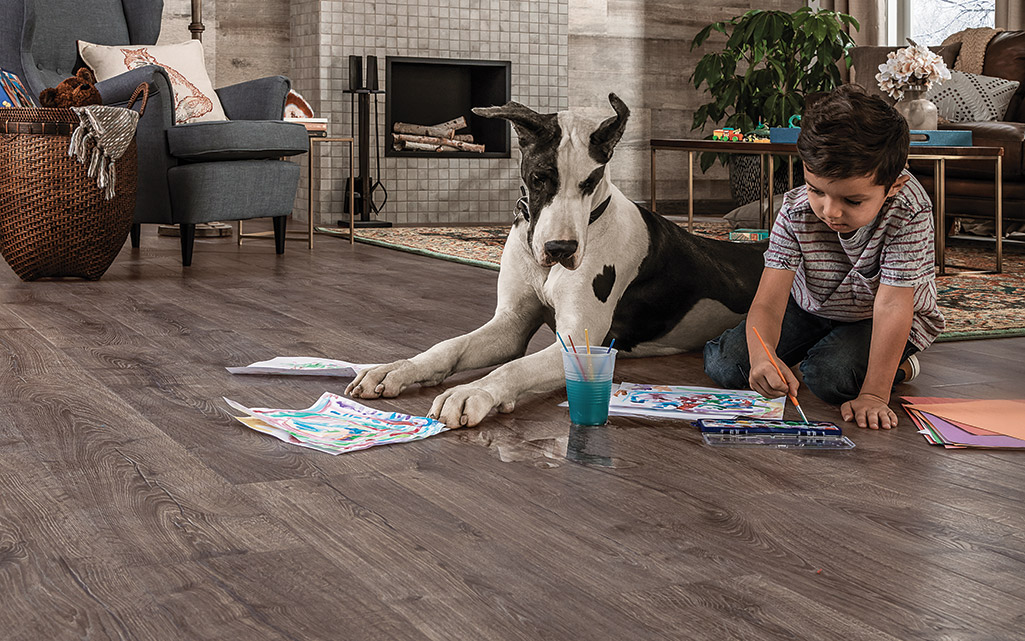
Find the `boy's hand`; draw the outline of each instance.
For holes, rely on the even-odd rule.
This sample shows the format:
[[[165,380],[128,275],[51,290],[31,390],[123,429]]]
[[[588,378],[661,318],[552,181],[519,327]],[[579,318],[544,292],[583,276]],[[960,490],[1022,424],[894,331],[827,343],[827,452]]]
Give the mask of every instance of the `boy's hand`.
[[[855,421],[860,428],[880,429],[890,429],[897,426],[897,416],[888,406],[887,401],[875,395],[862,393],[856,399],[841,404],[841,417],[848,422]]]
[[[796,396],[799,384],[793,372],[784,364],[779,364],[779,373],[771,361],[764,357],[756,360],[752,364],[749,379],[749,386],[766,398],[774,399],[790,394]],[[780,380],[780,372],[784,375],[784,380]]]

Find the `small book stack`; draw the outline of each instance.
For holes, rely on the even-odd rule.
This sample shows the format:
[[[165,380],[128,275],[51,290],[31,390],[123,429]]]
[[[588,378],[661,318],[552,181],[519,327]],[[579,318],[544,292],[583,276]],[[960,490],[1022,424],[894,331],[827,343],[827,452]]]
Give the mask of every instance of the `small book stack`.
[[[33,108],[37,106],[35,102],[25,89],[24,84],[18,76],[13,73],[0,68],[0,107],[12,108]]]
[[[309,135],[319,137],[327,137],[328,122],[327,118],[301,117],[285,117],[285,121],[301,124],[306,128]]]

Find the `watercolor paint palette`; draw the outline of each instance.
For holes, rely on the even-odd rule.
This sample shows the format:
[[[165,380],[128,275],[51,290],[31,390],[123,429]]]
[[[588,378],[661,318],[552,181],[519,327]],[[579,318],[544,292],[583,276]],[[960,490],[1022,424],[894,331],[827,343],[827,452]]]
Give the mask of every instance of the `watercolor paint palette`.
[[[811,422],[779,420],[745,419],[705,419],[693,422],[701,431],[702,437],[706,444],[719,447],[765,447],[781,449],[815,449],[838,450],[851,449],[856,446],[849,438],[843,435],[840,427],[835,424],[827,422]]]

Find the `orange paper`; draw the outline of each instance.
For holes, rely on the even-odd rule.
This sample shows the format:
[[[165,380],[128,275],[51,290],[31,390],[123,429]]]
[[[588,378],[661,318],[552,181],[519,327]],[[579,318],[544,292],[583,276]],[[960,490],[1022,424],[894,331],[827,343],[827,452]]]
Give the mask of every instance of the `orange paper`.
[[[975,400],[969,401],[953,401],[948,403],[932,403],[910,406],[914,409],[934,414],[948,420],[967,424],[1016,438],[1025,440],[1025,400]]]
[[[902,401],[908,406],[914,407],[929,404],[944,403],[967,402],[973,399],[959,399],[936,397],[915,397],[907,396],[902,398]],[[977,426],[950,420],[955,426],[968,432],[974,435],[993,435],[997,433]]]

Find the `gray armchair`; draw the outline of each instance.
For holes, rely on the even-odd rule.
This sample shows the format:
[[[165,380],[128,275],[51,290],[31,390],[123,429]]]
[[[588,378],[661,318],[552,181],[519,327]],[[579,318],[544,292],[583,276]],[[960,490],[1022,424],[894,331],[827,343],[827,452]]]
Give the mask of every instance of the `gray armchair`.
[[[191,265],[196,223],[273,217],[277,254],[283,254],[287,216],[291,213],[300,172],[297,164],[281,159],[309,151],[305,127],[280,120],[291,82],[283,76],[264,78],[216,90],[229,121],[175,125],[171,86],[166,73],[160,66],[145,66],[96,84],[105,104],[125,106],[137,85],[148,82],[151,96],[137,133],[138,163],[138,189],[132,237],[133,248],[140,246],[139,224],[179,224],[183,266]],[[34,95],[70,76],[82,65],[75,43],[79,39],[99,44],[155,44],[160,28],[163,0],[0,0],[0,66],[19,74]]]

